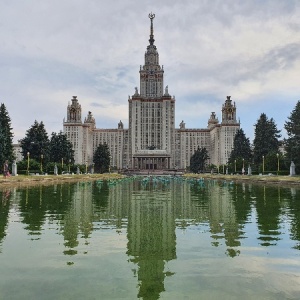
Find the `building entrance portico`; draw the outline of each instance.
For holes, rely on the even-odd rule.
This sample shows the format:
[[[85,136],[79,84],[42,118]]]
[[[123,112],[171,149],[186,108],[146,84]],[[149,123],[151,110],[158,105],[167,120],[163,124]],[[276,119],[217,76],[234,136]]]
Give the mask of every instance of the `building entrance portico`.
[[[141,169],[152,170],[158,170],[169,169],[170,165],[169,164],[169,158],[165,157],[134,157],[134,169],[138,169],[143,170]]]
[[[167,151],[161,150],[139,150],[133,157],[133,167],[134,169],[145,170],[162,170],[169,169],[170,167],[170,155],[165,152]]]

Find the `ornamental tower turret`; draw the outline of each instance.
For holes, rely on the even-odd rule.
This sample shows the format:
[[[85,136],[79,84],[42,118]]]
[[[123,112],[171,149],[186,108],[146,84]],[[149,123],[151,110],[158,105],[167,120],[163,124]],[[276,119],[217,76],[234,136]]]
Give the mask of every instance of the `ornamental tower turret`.
[[[81,106],[78,101],[77,96],[73,96],[71,100],[71,104],[68,105],[67,110],[67,120],[63,122],[63,130],[66,135],[68,139],[72,144],[73,145],[74,155],[76,163],[81,164],[85,161],[82,159],[84,151],[83,140],[83,130],[82,115],[81,117],[82,111]]]
[[[236,116],[236,109],[235,102],[232,104],[231,96],[227,96],[227,98],[225,102],[222,107],[222,124],[235,124],[237,123]]]
[[[234,145],[234,141],[235,135],[237,131],[240,127],[240,123],[236,120],[236,106],[234,101],[232,104],[231,96],[227,96],[225,102],[222,107],[222,119],[219,136],[219,145],[218,153],[215,157],[218,164],[227,164],[229,158]]]
[[[81,106],[78,102],[77,96],[73,96],[72,100],[72,103],[68,105],[67,110],[67,123],[80,123],[82,122],[81,117]]]

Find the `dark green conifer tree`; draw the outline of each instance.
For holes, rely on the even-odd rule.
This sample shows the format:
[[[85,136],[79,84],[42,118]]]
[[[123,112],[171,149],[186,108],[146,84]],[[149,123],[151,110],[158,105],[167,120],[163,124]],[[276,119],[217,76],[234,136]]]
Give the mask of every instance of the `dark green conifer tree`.
[[[288,137],[285,141],[286,158],[288,162],[292,161],[295,163],[296,167],[296,173],[299,174],[300,172],[300,100],[299,100],[288,118],[288,121],[285,122],[284,128],[286,129]]]
[[[252,153],[249,138],[247,138],[243,130],[244,129],[239,129],[236,133],[234,140],[234,144],[228,162],[231,166],[232,171],[235,171],[235,169],[240,170],[244,167],[244,169],[250,164],[252,163]]]
[[[7,160],[8,160],[10,164],[15,158],[13,148],[13,136],[11,124],[11,120],[9,116],[8,112],[3,102],[0,106],[0,162],[1,166],[0,171],[6,159]]]
[[[26,136],[20,141],[20,145],[22,149],[22,153],[25,159],[26,159],[29,152],[30,159],[36,159],[34,160],[39,161],[41,160],[41,156],[43,156],[43,159],[46,163],[49,159],[49,139],[43,122],[41,121],[40,123],[35,120],[33,125],[26,131]]]
[[[264,157],[271,152],[277,153],[279,148],[279,140],[278,140],[281,136],[276,124],[273,118],[269,119],[268,118],[265,113],[261,113],[260,117],[255,125],[255,137],[253,143],[253,159],[255,164],[257,165],[262,163]]]

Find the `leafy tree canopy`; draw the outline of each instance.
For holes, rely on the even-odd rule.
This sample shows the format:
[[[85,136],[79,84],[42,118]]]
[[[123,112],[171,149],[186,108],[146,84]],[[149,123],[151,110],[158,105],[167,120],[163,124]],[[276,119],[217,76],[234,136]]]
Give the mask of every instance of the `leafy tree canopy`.
[[[268,153],[273,152],[278,152],[279,146],[279,138],[281,137],[280,132],[277,127],[273,118],[269,119],[268,118],[265,113],[261,113],[260,117],[255,125],[255,137],[253,143],[253,156],[255,164],[259,164],[263,161],[263,156],[266,157]]]
[[[198,146],[198,147],[194,154],[191,156],[190,161],[190,170],[194,173],[198,173],[202,171],[204,171],[206,162],[209,158],[208,152],[206,148],[205,147],[203,148]]]
[[[1,166],[4,164],[5,160],[12,161],[15,159],[13,148],[13,136],[11,124],[11,120],[9,116],[8,112],[3,102],[0,106],[0,160]]]
[[[96,172],[104,173],[109,171],[110,163],[110,153],[108,145],[105,143],[103,144],[99,144],[94,154],[93,160],[95,165],[94,167]]]
[[[22,153],[25,158],[27,157],[27,152],[31,156],[29,157],[38,161],[41,159],[41,155],[43,155],[43,159],[48,162],[49,156],[49,142],[48,135],[45,129],[45,127],[42,121],[40,123],[35,120],[34,124],[26,131],[26,136],[20,141],[20,145],[22,149]]]
[[[51,136],[50,142],[49,145],[49,151],[50,161],[53,162],[59,163],[63,160],[66,164],[73,163],[74,163],[74,151],[72,147],[72,143],[68,140],[66,135],[61,131],[58,134],[53,132]]]

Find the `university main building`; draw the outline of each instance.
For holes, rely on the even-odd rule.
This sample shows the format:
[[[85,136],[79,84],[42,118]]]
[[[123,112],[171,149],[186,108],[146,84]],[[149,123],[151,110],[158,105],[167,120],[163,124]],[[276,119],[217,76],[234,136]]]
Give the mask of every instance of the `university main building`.
[[[96,128],[95,119],[90,111],[82,123],[82,111],[81,106],[76,96],[74,96],[67,108],[67,118],[63,123],[64,132],[73,145],[75,153],[75,163],[82,164],[93,164],[93,155],[99,144],[107,144],[110,150],[111,158],[111,167],[119,169],[125,168],[154,170],[159,169],[184,169],[190,165],[190,158],[198,147],[205,147],[209,153],[209,163],[217,165],[226,164],[233,147],[234,136],[240,125],[236,118],[236,107],[228,95],[222,107],[222,119],[220,123],[214,111],[212,112],[206,129],[187,129],[183,120],[179,125],[179,128],[175,128],[175,97],[170,96],[167,85],[164,89],[164,69],[159,63],[159,55],[154,42],[153,20],[155,15],[149,13],[150,23],[150,37],[145,56],[144,66],[140,66],[140,88],[135,88],[135,93],[128,100],[129,126],[126,130],[121,120],[115,129],[104,129]]]

